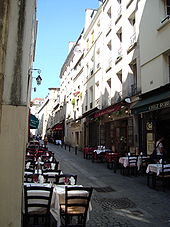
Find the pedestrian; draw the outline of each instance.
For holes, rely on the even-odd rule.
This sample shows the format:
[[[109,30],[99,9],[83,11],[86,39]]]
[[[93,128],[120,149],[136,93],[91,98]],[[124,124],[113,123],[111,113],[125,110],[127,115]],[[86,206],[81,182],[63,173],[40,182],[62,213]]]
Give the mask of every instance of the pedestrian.
[[[44,137],[44,147],[46,147],[48,143],[48,139],[46,135]]]

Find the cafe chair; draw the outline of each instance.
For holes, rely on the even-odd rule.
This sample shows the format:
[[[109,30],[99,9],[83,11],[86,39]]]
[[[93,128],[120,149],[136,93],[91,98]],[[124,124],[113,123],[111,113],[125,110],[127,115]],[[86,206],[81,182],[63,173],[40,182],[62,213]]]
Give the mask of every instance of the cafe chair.
[[[52,195],[53,191],[53,187],[33,186],[29,186],[31,185],[27,186],[24,186],[24,203],[23,221],[23,225],[24,227],[37,226],[49,227],[50,225],[50,208]]]
[[[137,176],[138,167],[137,166],[138,156],[128,156],[128,160],[127,173],[128,176],[133,176],[131,175]]]
[[[43,182],[48,183],[52,183],[57,184],[58,180],[58,175],[62,174],[61,173],[61,170],[57,170],[45,169],[47,170],[43,170],[42,173],[45,181]]]
[[[34,181],[34,177],[33,173],[31,174],[25,174],[24,172],[24,182],[27,183],[33,183]]]
[[[149,157],[143,157],[141,154],[138,158],[138,160],[140,164],[139,173],[138,171],[139,175],[146,175],[146,170],[149,163],[150,162]]]
[[[27,160],[25,162],[25,169],[30,169],[34,170],[35,168],[35,161],[31,159]]]
[[[170,180],[170,164],[168,167],[167,165],[163,163],[162,166],[162,171],[159,175],[155,177],[155,183],[154,187],[156,187],[158,181],[160,181],[162,186],[163,191],[165,191],[166,187],[167,187]]]
[[[59,185],[65,185],[65,184],[69,185],[73,184],[71,185],[76,185],[77,183],[77,175],[71,174],[61,174],[57,176],[56,175],[57,180],[56,184]]]
[[[87,217],[89,206],[90,201],[93,189],[92,187],[70,187],[66,186],[65,189],[65,204],[60,204],[60,210],[61,226],[64,227],[85,227],[86,225]]]
[[[58,170],[59,164],[59,162],[55,161],[57,162],[44,162],[43,169],[47,169]]]

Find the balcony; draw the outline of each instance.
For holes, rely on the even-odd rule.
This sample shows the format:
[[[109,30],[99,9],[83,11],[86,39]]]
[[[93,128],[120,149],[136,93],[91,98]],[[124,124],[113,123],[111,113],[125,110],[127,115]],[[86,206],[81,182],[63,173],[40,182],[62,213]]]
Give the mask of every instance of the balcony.
[[[130,46],[134,45],[136,42],[136,32],[134,32],[134,33],[130,38]]]
[[[137,41],[136,36],[136,31],[130,38],[129,47],[127,51],[128,54],[132,49],[134,49],[134,48],[136,45]]]
[[[108,36],[112,29],[112,21],[110,21],[107,26],[107,29],[106,36]]]
[[[106,71],[107,73],[112,67],[112,58],[111,56],[108,60]]]
[[[116,25],[120,19],[122,15],[122,7],[121,5],[118,9],[117,14],[117,18],[115,22]]]
[[[122,52],[122,48],[121,45],[117,52],[117,58],[115,62],[116,65],[120,60],[121,60],[123,55]]]

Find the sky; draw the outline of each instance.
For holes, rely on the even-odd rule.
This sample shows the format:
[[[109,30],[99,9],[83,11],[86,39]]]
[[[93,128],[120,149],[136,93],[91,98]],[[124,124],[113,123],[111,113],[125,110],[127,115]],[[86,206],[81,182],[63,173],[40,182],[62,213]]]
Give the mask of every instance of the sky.
[[[49,91],[48,88],[56,87],[60,87],[60,80],[59,76],[61,68],[68,54],[68,46],[70,41],[76,41],[81,33],[84,27],[85,21],[85,9],[90,8],[95,9],[99,7],[99,3],[98,0],[60,0],[37,0],[37,9],[38,29],[36,45],[35,60],[33,66],[34,69],[40,69],[41,71],[42,83],[38,87],[34,78],[32,86],[37,88],[35,93],[32,88],[32,94],[31,98],[33,99],[37,97],[40,98],[45,98],[48,94]],[[33,77],[38,77],[37,71],[33,71]]]

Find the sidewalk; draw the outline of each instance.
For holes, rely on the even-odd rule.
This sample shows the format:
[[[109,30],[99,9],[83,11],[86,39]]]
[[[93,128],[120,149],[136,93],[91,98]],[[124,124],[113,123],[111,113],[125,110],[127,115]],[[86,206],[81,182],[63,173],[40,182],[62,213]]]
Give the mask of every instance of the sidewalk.
[[[154,190],[146,186],[146,176],[129,177],[120,175],[119,171],[115,174],[113,170],[107,168],[106,163],[94,163],[90,160],[83,159],[83,154],[80,150],[75,155],[75,151],[72,147],[69,153],[69,150],[53,144],[48,144],[49,150],[54,152],[57,159],[60,163],[60,167],[63,172],[78,174],[78,184],[95,187],[92,198],[92,206],[93,210],[90,214],[90,219],[86,227],[158,227],[166,227],[170,226],[170,192],[168,189],[166,192]]]

